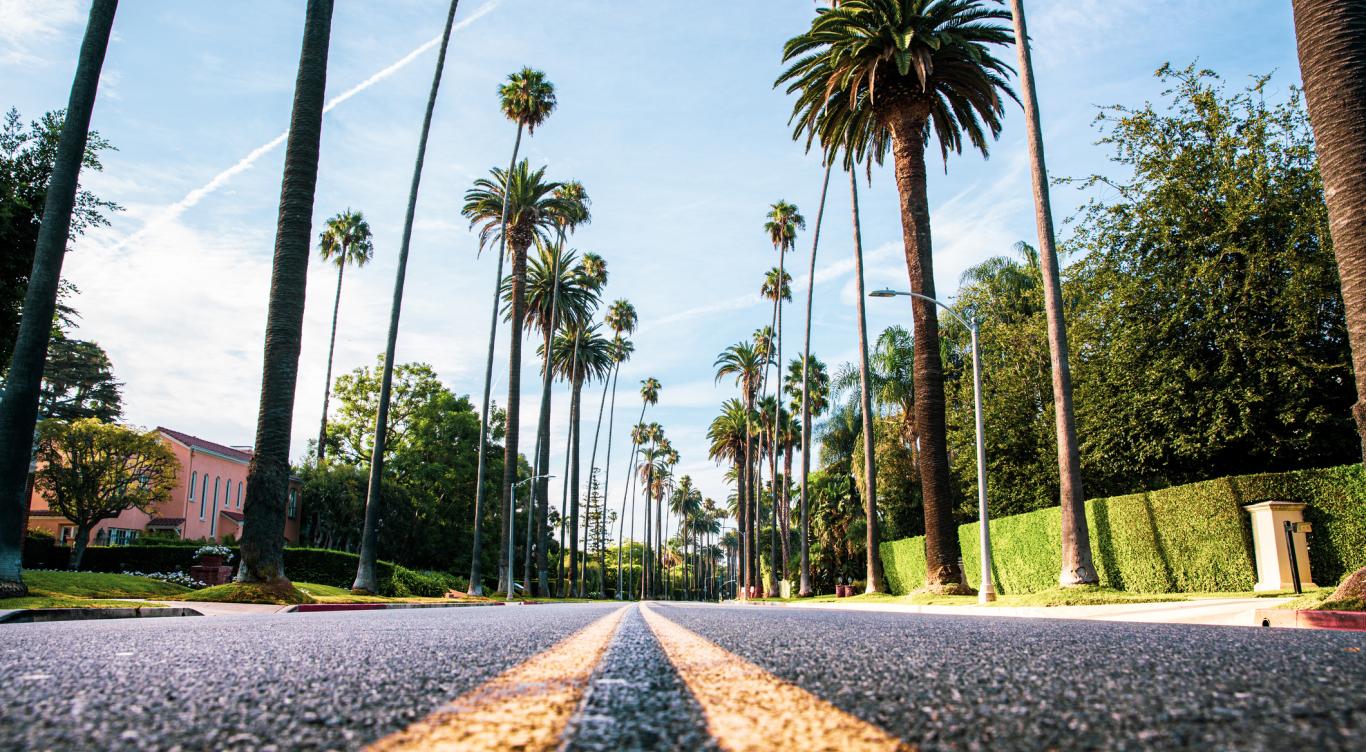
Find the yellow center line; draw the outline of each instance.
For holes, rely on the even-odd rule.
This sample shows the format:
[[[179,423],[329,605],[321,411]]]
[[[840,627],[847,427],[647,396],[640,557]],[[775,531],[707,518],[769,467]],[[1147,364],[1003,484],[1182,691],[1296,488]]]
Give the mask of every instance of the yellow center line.
[[[710,735],[726,750],[800,749],[805,750],[914,750],[911,746],[877,727],[839,709],[807,691],[781,679],[644,606],[641,612],[675,669],[702,708]]]
[[[606,649],[627,607],[622,607],[599,619],[545,651],[487,681],[405,729],[375,742],[368,749],[381,751],[418,749],[425,750],[481,750],[488,749],[549,750],[559,748],[565,727],[578,708],[592,673]]]

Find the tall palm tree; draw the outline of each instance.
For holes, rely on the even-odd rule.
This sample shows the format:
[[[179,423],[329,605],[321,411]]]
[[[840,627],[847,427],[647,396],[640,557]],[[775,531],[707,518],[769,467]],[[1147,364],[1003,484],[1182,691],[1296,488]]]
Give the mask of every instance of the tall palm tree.
[[[650,376],[641,382],[642,411],[632,431],[632,457],[627,466],[627,482],[623,492],[622,512],[619,521],[617,565],[618,576],[617,593],[620,601],[623,585],[621,548],[625,541],[624,530],[626,519],[626,499],[634,485],[633,479],[635,474],[634,467],[639,448],[643,444],[645,437],[645,427],[643,420],[646,409],[651,405],[657,404],[659,391],[661,386],[658,380]],[[631,515],[632,530],[634,536],[634,502],[633,500]],[[634,309],[631,308],[632,319],[634,322]],[[634,557],[634,547],[630,556]],[[634,567],[634,560],[630,564]]]
[[[783,388],[782,351],[782,302],[791,300],[790,284],[791,278],[785,271],[785,255],[794,249],[797,231],[805,229],[805,220],[795,205],[782,200],[771,205],[764,228],[779,256],[776,278],[770,279],[766,296],[774,301],[775,319],[774,357],[770,361],[777,366],[773,420],[771,424],[773,432],[773,456],[774,516],[771,543],[777,541],[780,514],[779,503],[786,503],[785,494],[780,493],[777,481],[777,456],[781,443],[777,438],[783,424],[779,413]],[[786,561],[787,538],[784,526],[781,541],[784,554],[780,571],[776,547],[772,547],[771,556],[774,561],[775,578],[781,570],[781,580],[787,580]]]
[[[741,342],[732,345],[722,352],[713,365],[717,368],[715,382],[727,377],[732,377],[740,389],[746,424],[744,433],[745,447],[742,459],[745,469],[740,480],[738,505],[739,511],[743,582],[744,593],[748,594],[749,588],[757,584],[757,523],[756,518],[757,498],[752,481],[753,476],[750,467],[754,454],[751,419],[767,359],[762,350],[749,342]]]
[[[517,469],[518,428],[520,417],[520,395],[521,333],[526,307],[526,280],[527,252],[534,242],[547,243],[563,215],[574,209],[555,194],[561,183],[544,180],[545,167],[533,171],[526,160],[521,160],[508,173],[494,167],[491,178],[480,178],[466,194],[462,213],[475,225],[480,225],[480,248],[495,238],[510,254],[512,268],[507,286],[508,314],[512,331],[509,352],[508,394],[501,507],[504,515],[502,540],[506,541],[512,529],[511,488]],[[510,586],[514,563],[507,561],[506,546],[500,546],[501,589]]]
[[[317,449],[317,456],[320,461],[325,458],[327,421],[335,344],[344,269],[349,265],[363,267],[372,259],[374,250],[371,229],[362,214],[348,208],[345,212],[339,213],[327,222],[320,236],[320,255],[323,261],[334,263],[338,269],[338,274],[326,372],[325,390]]]
[[[1327,199],[1329,226],[1339,273],[1358,396],[1352,410],[1366,459],[1366,364],[1366,74],[1366,7],[1353,0],[1292,0],[1299,56],[1307,103]],[[1335,598],[1348,596],[1345,586],[1334,594]],[[1359,582],[1361,578],[1355,575],[1350,582]]]
[[[479,453],[476,476],[476,496],[469,594],[482,596],[481,561],[481,527],[485,506],[486,491],[485,474],[489,434],[488,421],[500,295],[508,235],[501,230],[509,224],[509,191],[500,193],[499,211],[495,214],[487,203],[480,207],[476,216],[471,216],[467,205],[465,215],[472,222],[481,221],[486,222],[480,245],[481,252],[489,232],[496,232],[499,243],[481,412]],[[517,124],[516,136],[506,175],[514,173],[523,130],[531,134],[549,117],[557,103],[554,88],[541,71],[525,68],[510,75],[499,91],[501,109],[506,117]],[[505,546],[500,545],[500,589],[510,586],[510,566],[506,559]],[[511,518],[506,512],[506,498],[503,505],[502,541],[508,537]],[[491,225],[495,217],[498,224]]]
[[[783,580],[788,579],[790,556],[790,494],[792,474],[793,451],[800,443],[801,427],[790,411],[780,408],[780,421],[778,427],[778,447],[783,455],[784,466],[782,476],[780,512],[780,536],[783,573]]]
[[[813,593],[810,572],[809,511],[807,485],[810,472],[811,438],[811,422],[812,412],[807,395],[811,375],[807,372],[806,365],[811,362],[810,346],[816,260],[824,211],[833,161],[827,159],[819,204],[813,231],[812,249],[809,263],[807,299],[801,377],[801,424],[803,428],[801,439],[802,464],[800,482],[801,559],[799,569],[799,597],[810,597]]]
[[[1011,0],[1011,6],[1028,138],[1043,278],[1044,306],[1047,323],[1055,414],[1060,485],[1061,521],[1061,556],[1060,586],[1097,584],[1099,580],[1093,564],[1087,523],[1074,410],[1058,255],[1056,249],[1046,164],[1023,0]]]
[[[1352,410],[1362,442],[1363,456],[1366,460],[1366,77],[1361,73],[1366,67],[1366,7],[1352,0],[1292,0],[1299,57],[1307,103],[1325,189],[1331,234],[1340,277],[1358,396]]]
[[[458,0],[451,1],[420,134],[398,258],[384,363],[378,402],[364,525],[357,574],[352,589],[368,593],[378,592],[378,585],[375,573],[379,509],[382,503],[382,484],[386,438],[388,434],[388,412],[392,388],[392,377],[406,272],[406,268],[426,147],[449,40]]]
[[[67,246],[82,160],[86,151],[91,116],[118,0],[94,0],[91,7],[44,203],[42,219],[18,331],[0,404],[0,598],[27,595],[22,578],[22,548],[28,499],[26,493],[42,377],[55,314],[62,265]],[[289,148],[301,148],[308,131],[306,122],[299,122],[300,132],[291,126]],[[330,21],[331,1],[309,6],[309,21],[316,15]],[[318,130],[313,130],[312,174],[316,175],[316,149]],[[306,197],[311,208],[313,179],[309,177]],[[307,213],[304,219],[304,262],[307,254]],[[326,31],[322,36],[323,73],[325,77]],[[296,116],[300,115],[296,88]],[[304,73],[301,59],[300,82]]]
[[[788,41],[783,50],[787,68],[776,81],[798,95],[793,110],[797,138],[818,139],[829,158],[842,149],[847,170],[868,159],[881,161],[890,148],[894,156],[908,275],[912,293],[935,297],[924,152],[931,134],[938,140],[943,158],[962,151],[964,141],[986,155],[989,137],[999,136],[1006,97],[1014,98],[1007,81],[1012,69],[992,53],[1013,40],[1009,29],[998,22],[1010,20],[1008,11],[972,0],[860,0],[818,10],[810,29]],[[935,305],[918,299],[912,303],[916,359],[916,421],[921,439],[920,470],[926,520],[927,587],[936,592],[964,592],[950,490],[942,370]]]
[[[856,177],[850,170],[850,180],[858,323],[860,391],[860,408],[864,446],[864,467],[865,489],[864,507],[866,524],[866,580],[865,593],[883,592],[883,574],[879,550],[880,536],[877,513],[877,497],[874,430],[875,418],[871,404],[871,388],[866,325],[864,271]],[[926,502],[927,532],[927,551],[928,547],[928,502]],[[954,549],[957,548],[956,530],[953,530]]]
[[[612,368],[612,343],[599,332],[600,325],[566,321],[566,325],[556,337],[552,349],[552,366],[559,375],[569,381],[571,388],[570,419],[570,434],[572,438],[569,487],[570,493],[568,514],[569,542],[569,578],[571,591],[576,589],[582,598],[583,584],[579,568],[578,533],[580,457],[580,435],[582,392],[585,382],[597,379],[605,379]],[[547,573],[542,566],[538,574],[545,589]],[[538,556],[538,562],[545,559]]]
[[[610,379],[604,379],[603,391],[590,459],[590,476],[596,464],[597,448],[602,425],[603,403],[606,400],[610,384],[611,398],[611,409],[608,415],[606,458],[603,479],[602,497],[604,501],[604,526],[606,522],[606,501],[610,488],[611,453],[615,410],[616,387],[621,364],[628,360],[633,351],[633,344],[622,335],[634,332],[637,322],[637,315],[633,306],[626,299],[618,299],[609,306],[604,321],[613,333],[613,363]],[[602,575],[605,579],[605,563]],[[602,588],[605,595],[605,580]]]

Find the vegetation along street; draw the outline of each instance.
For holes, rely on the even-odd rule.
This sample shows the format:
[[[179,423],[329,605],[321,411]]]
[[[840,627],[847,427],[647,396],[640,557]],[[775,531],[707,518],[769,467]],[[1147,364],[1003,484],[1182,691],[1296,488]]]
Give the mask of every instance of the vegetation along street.
[[[0,709],[0,749],[279,750],[304,749],[732,750],[1361,749],[1366,731],[1366,7],[1362,0],[827,0],[698,4],[433,0],[427,2],[0,0]]]

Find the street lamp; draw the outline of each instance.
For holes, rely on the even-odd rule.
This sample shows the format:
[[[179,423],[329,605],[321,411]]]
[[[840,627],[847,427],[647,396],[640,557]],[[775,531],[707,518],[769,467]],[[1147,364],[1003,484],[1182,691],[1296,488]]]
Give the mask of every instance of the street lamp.
[[[941,301],[919,293],[897,291],[887,288],[869,292],[869,297],[886,298],[905,296],[920,299],[938,306],[969,330],[971,339],[974,385],[974,394],[976,453],[979,511],[979,531],[981,555],[981,583],[979,589],[979,602],[986,603],[996,599],[991,573],[992,567],[986,487],[985,458],[980,361],[978,346],[978,323],[975,317],[967,318]]]
[[[514,566],[515,552],[515,497],[517,487],[526,483],[556,477],[552,475],[538,475],[513,483],[510,490],[509,521],[509,532],[507,542],[507,569],[508,591],[506,595],[506,601],[510,602],[514,600],[515,588]],[[528,527],[530,528],[531,520],[529,515]]]

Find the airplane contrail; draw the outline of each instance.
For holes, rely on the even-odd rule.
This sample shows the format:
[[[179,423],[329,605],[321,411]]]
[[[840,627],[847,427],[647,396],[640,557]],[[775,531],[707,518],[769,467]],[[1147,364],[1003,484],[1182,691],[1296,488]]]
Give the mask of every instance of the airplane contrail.
[[[236,176],[249,169],[263,156],[277,148],[287,140],[288,131],[285,131],[250,152],[235,164],[212,177],[208,182],[186,194],[182,199],[168,206],[138,229],[115,243],[111,250],[118,250],[144,236],[150,231],[175,219]],[[323,109],[324,114],[397,72],[440,43],[441,39],[440,34],[420,45],[396,61],[326,102]],[[468,17],[452,26],[452,32],[463,29],[494,10],[503,0],[489,0]]]

